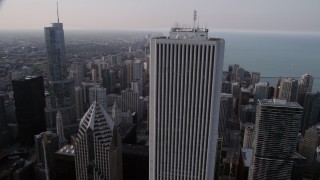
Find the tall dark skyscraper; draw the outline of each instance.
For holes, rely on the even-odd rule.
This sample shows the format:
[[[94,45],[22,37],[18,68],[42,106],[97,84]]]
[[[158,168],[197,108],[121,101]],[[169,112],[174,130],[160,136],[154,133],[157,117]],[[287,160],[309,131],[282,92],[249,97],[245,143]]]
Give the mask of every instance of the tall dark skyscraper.
[[[2,131],[7,128],[6,113],[5,105],[4,102],[4,98],[5,98],[3,94],[0,94],[0,131]]]
[[[44,109],[45,107],[45,98],[44,91],[43,76],[37,77],[27,77],[23,79],[17,80],[13,80],[12,82],[16,111],[16,115],[19,131],[19,139],[22,144],[28,145],[32,145],[34,142],[34,135],[38,134],[46,130],[45,117]]]
[[[0,131],[4,130],[5,128],[6,130],[7,125],[5,111],[5,96],[2,94],[0,94]]]
[[[312,92],[305,94],[304,105],[303,104],[304,110],[303,117],[301,123],[301,132],[304,134],[307,129],[317,124],[320,120],[320,92],[314,93],[310,93]]]
[[[176,180],[181,179],[205,179],[210,180],[214,178],[215,160],[218,135],[219,110],[222,79],[222,73],[224,54],[224,40],[217,38],[208,38],[208,29],[203,28],[181,28],[177,27],[171,29],[169,37],[162,37],[151,39],[150,82],[150,101],[149,110],[150,114],[149,133],[149,179],[153,180],[172,179]]]
[[[299,131],[300,122],[302,115],[303,108],[296,102],[287,102],[286,100],[274,99],[265,99],[263,100],[258,100],[253,146],[253,161],[249,171],[249,180],[254,179],[290,179],[293,165],[294,163],[293,156],[296,150],[297,138]]]
[[[48,67],[49,90],[51,106],[46,108],[46,116],[47,126],[50,130],[55,128],[56,116],[58,110],[60,111],[63,117],[64,123],[66,125],[72,124],[76,120],[75,104],[73,92],[73,83],[74,83],[72,79],[67,79],[67,72],[65,51],[64,32],[63,28],[63,24],[59,22],[59,17],[58,19],[58,23],[52,23],[52,27],[44,27],[45,37],[45,41],[47,53]]]
[[[5,96],[2,94],[0,94],[0,147],[3,147],[7,145],[8,143],[8,133],[6,117],[5,104]]]

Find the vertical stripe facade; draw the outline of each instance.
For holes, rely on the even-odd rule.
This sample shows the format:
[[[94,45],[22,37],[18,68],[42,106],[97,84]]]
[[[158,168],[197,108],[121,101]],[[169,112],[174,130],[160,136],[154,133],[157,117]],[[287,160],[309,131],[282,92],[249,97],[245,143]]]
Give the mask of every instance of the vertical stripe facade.
[[[151,40],[150,101],[150,166],[150,179],[160,180],[165,179],[213,179],[215,152],[218,133],[218,118],[222,72],[223,51],[224,45],[223,40],[189,40],[167,39],[160,38]]]

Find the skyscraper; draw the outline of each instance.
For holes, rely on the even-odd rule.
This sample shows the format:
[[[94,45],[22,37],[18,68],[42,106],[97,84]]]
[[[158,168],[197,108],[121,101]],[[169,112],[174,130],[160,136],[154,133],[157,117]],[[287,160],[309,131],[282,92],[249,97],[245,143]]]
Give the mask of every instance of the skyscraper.
[[[107,109],[107,92],[106,88],[98,87],[100,86],[97,86],[89,88],[89,98],[91,105],[95,100],[97,101],[103,106],[106,111]]]
[[[303,117],[301,123],[301,130],[302,134],[304,134],[306,129],[307,129],[317,124],[318,121],[319,123],[320,117],[320,92],[315,93],[311,93],[311,92],[306,94],[304,103],[303,107],[304,107]]]
[[[252,148],[253,138],[254,124],[252,123],[246,123],[244,126],[244,130],[245,128],[244,133],[243,144],[243,148]]]
[[[91,87],[94,87],[99,85],[98,83],[90,82],[82,82],[82,86],[83,98],[83,107],[85,112],[89,107],[90,107],[92,103],[90,103],[90,95],[89,91]]]
[[[53,129],[55,128],[56,114],[58,110],[63,114],[65,124],[71,124],[75,121],[76,117],[74,98],[73,91],[73,85],[74,83],[72,79],[67,79],[67,71],[65,51],[64,33],[63,28],[63,24],[59,22],[59,17],[57,23],[52,23],[52,27],[44,27],[46,50],[47,52],[48,68],[49,89],[51,106],[46,108],[46,118],[48,126]]]
[[[81,83],[84,81],[85,77],[85,68],[84,63],[83,61],[79,61],[74,64],[75,74],[74,76],[75,86],[81,86]]]
[[[268,99],[269,84],[268,83],[264,83],[260,82],[260,83],[255,84],[254,95],[254,99],[256,103],[258,99]]]
[[[56,124],[57,134],[59,138],[59,148],[61,148],[68,143],[67,142],[67,141],[64,134],[64,129],[62,116],[60,112],[61,111],[58,111],[56,117]]]
[[[5,104],[5,95],[0,93],[0,146],[3,147],[7,146],[9,141],[8,137],[9,133],[7,125],[6,115]]]
[[[4,94],[0,94],[0,131],[2,131],[6,129],[7,127],[6,117],[5,112],[5,96]]]
[[[121,91],[122,102],[121,106],[122,111],[126,112],[129,110],[136,113],[138,121],[140,122],[143,117],[145,117],[146,113],[145,112],[146,110],[144,100],[142,96],[142,93],[138,90],[139,82],[133,82],[131,86],[132,88]]]
[[[123,62],[120,67],[119,75],[120,79],[120,86],[121,90],[123,90],[127,89],[127,84],[128,86],[127,81],[127,68],[125,64]]]
[[[228,133],[226,128],[227,126],[227,121],[232,117],[233,109],[233,98],[232,94],[229,94],[221,93],[220,105],[219,120],[219,126],[218,130],[219,134],[219,138],[222,138],[222,142],[224,146],[227,146],[230,140],[229,133]]]
[[[124,62],[125,66],[126,74],[125,72],[126,77],[125,77],[126,79],[127,87],[128,89],[131,85],[132,79],[132,73],[133,75],[132,71],[132,67],[133,61],[131,60],[125,60]]]
[[[44,110],[45,106],[45,98],[44,91],[43,76],[37,77],[27,77],[23,79],[17,80],[13,80],[12,82],[16,111],[16,115],[19,131],[19,138],[21,143],[27,145],[32,145],[34,142],[34,135],[38,134],[46,130],[46,126]]]
[[[285,100],[293,102],[297,101],[298,95],[298,81],[294,79],[288,78],[284,78],[280,83],[279,94],[279,98],[282,99],[287,99]]]
[[[251,84],[255,86],[255,84],[259,82],[260,80],[260,73],[258,72],[252,72],[251,75]]]
[[[274,99],[266,99],[262,100],[258,100],[257,115],[256,119],[253,146],[253,161],[249,171],[249,179],[290,179],[292,169],[294,162],[292,158],[294,153],[295,153],[297,141],[297,137],[299,130],[300,122],[302,115],[303,108],[297,102],[287,102],[286,100]]]
[[[36,179],[43,180],[51,179],[55,179],[54,160],[54,154],[58,149],[58,136],[50,131],[44,131],[46,132],[41,132],[41,133],[34,136],[35,142],[35,150],[37,157],[37,159],[35,167]]]
[[[300,90],[304,92],[304,93],[311,92],[312,92],[313,82],[313,76],[312,76],[308,74],[303,74],[301,78],[299,83],[300,85]]]
[[[134,81],[138,82],[139,86],[139,89],[142,93],[144,81],[143,78],[143,62],[140,60],[135,60],[132,64],[132,81]],[[133,88],[132,86],[131,88]]]
[[[301,147],[300,151],[301,155],[305,157],[306,158],[305,171],[305,172],[309,174],[313,174],[315,169],[317,152],[316,151],[317,148],[320,144],[320,125],[316,125],[306,130],[305,133],[303,143],[302,149]]]
[[[113,121],[106,112],[103,107],[98,101],[94,101],[90,107],[81,120],[78,133],[76,138],[75,145],[75,160],[76,174],[77,180],[86,180],[90,179],[95,180],[105,179],[112,180],[122,180],[122,163],[121,138],[115,125]]]
[[[305,98],[307,94],[307,93],[311,93],[312,92],[313,80],[313,76],[312,76],[308,74],[303,74],[300,80],[299,84],[298,97],[298,101],[301,106],[304,106]]]
[[[84,106],[83,93],[83,89],[79,86],[75,87],[74,88],[75,97],[76,111],[76,115],[77,119],[81,119],[84,113]]]
[[[107,89],[106,90],[108,94],[113,93],[115,92],[116,84],[116,75],[114,70],[112,69],[105,69],[103,70],[102,71],[103,75],[102,79],[103,77],[102,86]]]
[[[160,37],[151,39],[150,82],[150,100],[149,109],[150,113],[149,134],[149,180],[160,179],[213,179],[214,177],[216,149],[218,134],[219,110],[224,52],[224,40],[217,38],[208,38],[208,29],[200,28],[183,28],[178,27],[172,28],[169,37]]]

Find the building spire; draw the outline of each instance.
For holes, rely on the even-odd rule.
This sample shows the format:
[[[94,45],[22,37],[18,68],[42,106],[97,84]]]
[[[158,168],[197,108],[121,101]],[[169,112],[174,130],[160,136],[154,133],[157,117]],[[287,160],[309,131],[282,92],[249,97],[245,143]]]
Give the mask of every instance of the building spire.
[[[59,13],[58,0],[57,2],[57,20],[59,24]]]
[[[57,111],[56,120],[56,126],[57,134],[59,138],[59,147],[61,148],[68,143],[67,142],[67,141],[64,135],[64,130],[62,116],[60,112],[61,111]]]

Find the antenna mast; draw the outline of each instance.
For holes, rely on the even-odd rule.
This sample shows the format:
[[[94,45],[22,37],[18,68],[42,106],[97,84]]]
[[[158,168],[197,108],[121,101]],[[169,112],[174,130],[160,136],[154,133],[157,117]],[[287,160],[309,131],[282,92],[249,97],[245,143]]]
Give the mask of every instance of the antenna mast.
[[[198,25],[197,23],[197,29],[199,29],[199,21],[200,23],[199,15],[197,15],[197,21]]]
[[[196,26],[197,14],[197,10],[194,10],[194,17],[193,21],[194,19],[193,24],[193,28],[195,32]]]
[[[58,7],[59,9],[58,4],[58,0],[57,3],[57,19],[59,24],[59,12]]]

